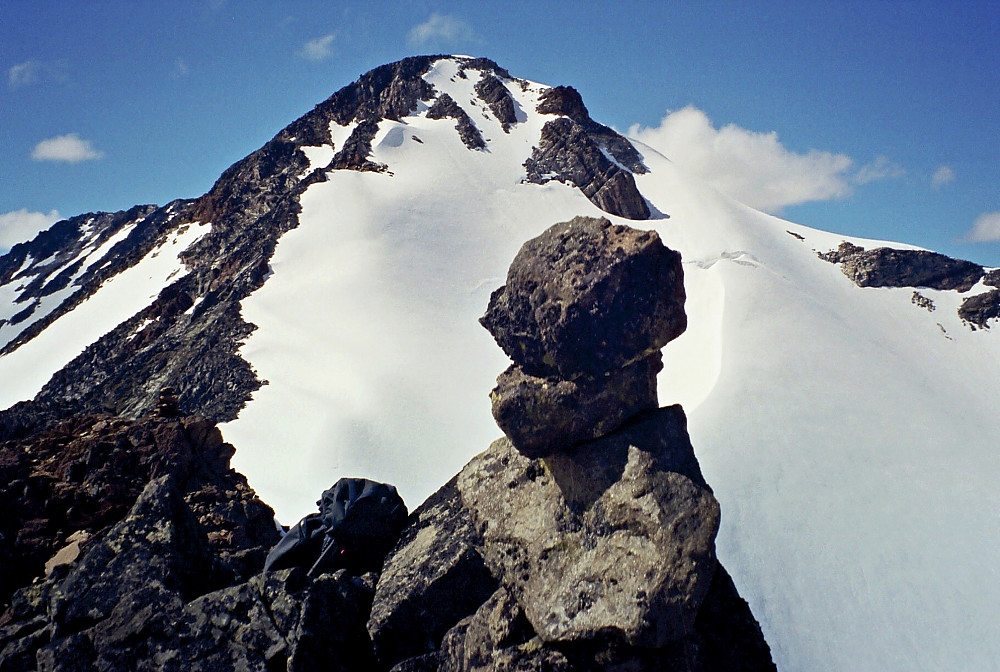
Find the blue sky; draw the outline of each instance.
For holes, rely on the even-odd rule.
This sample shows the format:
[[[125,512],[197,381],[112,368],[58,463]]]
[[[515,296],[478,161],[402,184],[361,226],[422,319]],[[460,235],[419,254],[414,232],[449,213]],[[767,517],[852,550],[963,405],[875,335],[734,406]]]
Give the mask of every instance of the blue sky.
[[[280,129],[369,68],[415,53],[463,53],[491,57],[518,77],[579,88],[594,118],[654,144],[676,161],[751,204],[800,223],[845,234],[902,241],[1000,267],[1000,4],[994,1],[664,2],[265,2],[227,0],[64,2],[15,0],[0,3],[0,250],[27,236],[56,217],[197,196],[205,192],[224,169],[264,143]]]

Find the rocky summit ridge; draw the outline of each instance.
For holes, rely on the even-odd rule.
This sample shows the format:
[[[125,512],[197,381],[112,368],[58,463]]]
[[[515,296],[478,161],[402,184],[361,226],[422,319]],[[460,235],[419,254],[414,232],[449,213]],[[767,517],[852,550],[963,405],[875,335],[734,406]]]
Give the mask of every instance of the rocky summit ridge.
[[[271,512],[228,465],[234,450],[209,421],[179,416],[177,396],[167,387],[159,397],[155,415],[134,420],[111,416],[78,416],[54,429],[0,444],[5,483],[0,493],[10,516],[0,537],[5,566],[0,622],[0,671],[167,670],[605,670],[773,670],[760,628],[713,552],[721,512],[695,458],[681,407],[648,408],[620,395],[595,395],[589,430],[561,435],[557,413],[505,412],[508,436],[498,440],[412,513],[393,551],[368,565],[306,575],[304,568],[263,571],[265,553],[280,537]],[[680,259],[652,234],[591,217],[558,224],[525,246],[482,320],[519,365],[554,380],[587,374],[596,376],[575,398],[620,378],[649,376],[629,362],[659,359],[658,349],[685,329]],[[544,356],[510,345],[509,334],[544,333]],[[522,440],[536,429],[546,445]],[[522,299],[540,300],[533,310],[521,311]],[[547,396],[544,384],[520,395]],[[666,279],[660,284],[638,282],[651,274]],[[609,377],[591,367],[622,371]],[[585,411],[574,418],[586,427]]]

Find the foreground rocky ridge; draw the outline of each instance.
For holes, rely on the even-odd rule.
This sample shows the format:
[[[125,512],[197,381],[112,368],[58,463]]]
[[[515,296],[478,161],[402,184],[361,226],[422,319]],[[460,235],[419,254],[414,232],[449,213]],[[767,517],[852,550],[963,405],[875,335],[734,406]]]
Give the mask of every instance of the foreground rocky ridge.
[[[497,440],[413,513],[393,551],[371,566],[310,576],[301,568],[262,572],[265,552],[279,537],[270,511],[228,466],[233,450],[209,421],[177,416],[177,397],[165,389],[154,417],[131,420],[109,416],[84,416],[0,446],[8,486],[1,495],[18,517],[2,536],[6,557],[23,569],[7,579],[0,622],[0,672],[11,670],[336,670],[774,670],[768,648],[752,615],[714,554],[720,510],[694,456],[681,407],[638,409],[628,400],[599,394],[590,429],[573,438],[552,433],[556,414],[510,414],[550,439],[536,457],[518,445],[526,430]],[[577,367],[555,367],[580,348],[591,348],[599,366],[646,378],[627,362],[659,356],[651,353],[683,331],[683,290],[635,282],[649,271],[648,260],[682,281],[677,259],[657,239],[605,220],[575,219],[544,233],[563,242],[581,273],[566,274],[546,256],[520,255],[507,279],[505,308],[491,303],[491,328],[510,323],[521,290],[514,278],[534,275],[562,299],[562,311],[531,310],[537,333],[561,333],[546,341],[543,376],[571,376]],[[588,304],[597,334],[632,328],[631,338],[593,340],[563,320]],[[522,349],[514,348],[516,367],[529,365]],[[600,388],[601,370],[585,391]]]

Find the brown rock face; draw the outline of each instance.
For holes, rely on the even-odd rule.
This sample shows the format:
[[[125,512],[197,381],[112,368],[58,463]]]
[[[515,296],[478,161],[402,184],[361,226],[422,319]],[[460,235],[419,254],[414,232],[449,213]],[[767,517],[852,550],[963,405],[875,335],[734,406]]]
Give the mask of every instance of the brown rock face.
[[[173,475],[191,509],[205,529],[212,547],[241,571],[258,560],[277,539],[272,510],[258,499],[244,477],[228,468],[234,449],[222,440],[220,432],[211,422],[195,418],[148,418],[136,421],[107,415],[77,416],[52,429],[18,441],[0,443],[0,507],[5,513],[0,523],[0,604],[5,603],[13,592],[44,573],[44,564],[82,530],[91,539],[125,516],[151,478]]]

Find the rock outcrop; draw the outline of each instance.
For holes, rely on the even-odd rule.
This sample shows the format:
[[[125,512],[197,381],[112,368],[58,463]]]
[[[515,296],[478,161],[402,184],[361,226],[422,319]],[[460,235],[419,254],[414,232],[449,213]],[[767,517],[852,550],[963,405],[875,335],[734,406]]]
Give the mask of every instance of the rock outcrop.
[[[532,155],[525,163],[527,182],[543,184],[553,180],[563,181],[579,188],[590,201],[605,212],[630,219],[639,220],[649,219],[651,215],[648,205],[636,186],[633,174],[608,157],[599,143],[589,135],[584,127],[567,117],[561,117],[546,123],[543,127],[539,143],[533,150]]]
[[[571,87],[557,86],[546,90],[541,96],[537,111],[544,114],[559,115],[557,119],[547,122],[543,128],[539,144],[525,163],[528,181],[539,184],[555,179],[575,185],[597,206],[608,213],[635,220],[649,219],[651,215],[648,205],[636,186],[633,174],[643,174],[647,172],[640,155],[625,137],[592,119],[579,93]]]
[[[659,348],[684,330],[682,277],[679,256],[663,247],[657,237],[599,220],[579,219],[556,225],[521,249],[503,288],[494,293],[483,322],[516,364],[501,376],[492,400],[506,434],[414,513],[412,525],[387,561],[377,588],[369,628],[380,663],[395,670],[774,670],[768,649],[754,619],[714,554],[720,511],[692,450],[681,407],[656,408],[655,374],[660,368]],[[493,581],[479,583],[478,596],[460,607],[440,589],[445,585],[469,585],[468,577],[483,576],[485,567]],[[403,629],[392,621],[402,603],[408,613],[421,614],[419,631],[401,648],[393,634]],[[574,420],[588,429],[575,434],[567,428],[564,413],[589,404]],[[616,392],[602,397],[604,386]]]
[[[842,272],[860,287],[908,287],[967,292],[981,281],[987,286],[1000,287],[1000,268],[988,272],[981,266],[969,261],[954,259],[938,253],[921,250],[903,250],[882,247],[868,250],[845,241],[835,250],[819,254],[820,259],[839,264]],[[1000,290],[992,290],[964,298],[958,312],[959,317],[973,328],[989,329],[989,320],[1000,318]],[[914,292],[913,304],[934,311],[933,301]]]
[[[994,289],[965,299],[959,308],[958,313],[961,318],[967,322],[980,328],[989,328],[989,320],[1000,318],[1000,289]]]
[[[819,255],[821,259],[834,263],[839,263],[843,273],[861,287],[924,287],[942,290],[967,291],[984,277],[983,266],[967,261],[954,259],[938,253],[922,250],[911,250],[882,247],[868,250],[844,241],[837,249]]]

